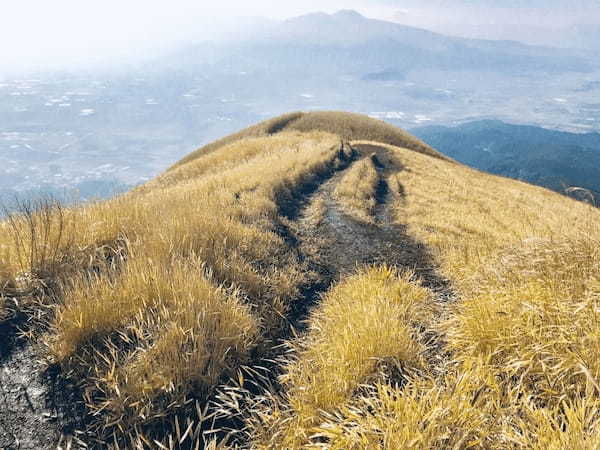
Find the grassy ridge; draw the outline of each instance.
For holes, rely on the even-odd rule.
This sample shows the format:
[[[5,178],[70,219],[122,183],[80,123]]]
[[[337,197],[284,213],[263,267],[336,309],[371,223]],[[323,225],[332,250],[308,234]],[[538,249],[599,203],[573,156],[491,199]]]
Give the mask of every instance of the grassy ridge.
[[[285,133],[234,144],[212,154],[210,174],[202,172],[206,167],[202,160],[196,160],[169,172],[136,191],[110,201],[68,210],[64,220],[73,225],[69,245],[60,252],[78,254],[83,250],[101,260],[103,247],[120,239],[125,247],[122,257],[112,265],[101,268],[93,263],[78,265],[79,258],[71,258],[70,275],[63,277],[63,291],[46,340],[53,358],[85,380],[90,393],[89,408],[101,412],[100,435],[114,431],[115,423],[124,439],[135,440],[140,426],[159,422],[184,406],[190,393],[205,395],[225,376],[234,374],[252,352],[267,345],[267,341],[284,325],[287,312],[308,275],[306,269],[276,232],[278,217],[278,202],[322,172],[332,170],[339,154],[339,138],[316,132],[311,134]],[[30,249],[19,247],[7,232],[1,244],[7,261],[15,264],[6,268],[9,277],[25,291],[27,280],[16,281],[21,270],[16,254],[29,254]],[[26,221],[17,219],[15,226],[26,231]],[[30,273],[43,274],[33,261]],[[230,155],[235,153],[239,159],[233,164]]]
[[[298,112],[293,112],[274,118],[262,122],[208,144],[191,153],[176,163],[173,167],[178,167],[200,157],[213,152],[225,146],[247,138],[258,137],[264,137],[275,133],[281,131],[287,123],[301,117],[302,113]]]
[[[45,202],[0,224],[0,308],[0,319],[16,304],[49,318],[43,338],[50,356],[83,385],[88,409],[95,414],[91,429],[96,439],[114,441],[115,447],[184,448],[207,445],[197,424],[205,415],[206,399],[223,382],[235,400],[249,446],[260,448],[557,448],[600,448],[600,214],[597,209],[530,185],[478,172],[446,159],[402,131],[368,118],[344,113],[295,113],[270,120],[198,150],[151,182],[115,199],[67,209]],[[282,231],[281,207],[304,188],[340,166],[340,141],[351,139],[386,148],[395,164],[385,174],[394,220],[432,251],[443,275],[450,279],[459,301],[445,304],[411,275],[388,267],[368,267],[346,275],[326,293],[309,316],[306,334],[288,340],[290,351],[281,363],[280,391],[270,393],[238,390],[246,365],[271,354],[307,281],[313,276]],[[362,220],[371,220],[379,174],[368,156],[353,163],[341,177],[333,195],[340,204]]]

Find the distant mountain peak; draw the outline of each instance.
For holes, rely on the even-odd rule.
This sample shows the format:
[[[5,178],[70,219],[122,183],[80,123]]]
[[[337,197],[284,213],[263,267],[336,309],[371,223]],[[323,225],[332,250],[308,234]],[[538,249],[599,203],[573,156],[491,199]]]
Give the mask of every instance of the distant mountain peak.
[[[291,22],[327,24],[339,24],[340,21],[349,22],[364,22],[367,18],[363,16],[355,10],[345,9],[332,14],[328,14],[323,12],[313,12],[289,19],[285,22],[289,23]]]
[[[339,11],[332,15],[335,17],[339,18],[356,20],[359,19],[365,19],[365,17],[356,11],[354,10],[349,9],[345,9]]]

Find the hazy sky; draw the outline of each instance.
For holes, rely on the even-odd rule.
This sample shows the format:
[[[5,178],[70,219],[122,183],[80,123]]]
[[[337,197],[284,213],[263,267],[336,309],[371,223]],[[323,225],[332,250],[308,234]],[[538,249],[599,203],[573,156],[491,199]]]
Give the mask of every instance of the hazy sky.
[[[156,48],[161,49],[183,40],[207,38],[213,37],[218,31],[231,25],[232,18],[240,16],[261,16],[279,19],[317,10],[334,10],[346,2],[351,8],[365,2],[315,1],[281,2],[260,0],[246,1],[224,0],[212,1],[200,0],[3,0],[0,18],[0,67],[43,66],[50,64],[68,64],[100,62],[108,58],[115,61]]]
[[[392,20],[450,34],[491,39],[506,39],[521,40],[529,43],[561,46],[565,47],[582,45],[586,38],[600,40],[600,0],[429,0],[425,1],[411,0],[379,0],[380,3],[395,9]],[[584,29],[590,27],[596,29],[596,35],[586,36]],[[600,47],[599,43],[589,47]]]
[[[0,70],[4,71],[25,68],[48,68],[86,64],[124,61],[133,56],[167,48],[179,42],[217,37],[221,31],[235,24],[234,17],[267,17],[273,19],[281,19],[313,11],[331,12],[341,9],[355,9],[367,16],[391,20],[444,32],[474,37],[499,38],[513,38],[532,41],[542,41],[553,35],[552,31],[567,29],[573,25],[586,24],[600,25],[600,0],[316,0],[288,1],[182,0],[3,0],[0,22]]]

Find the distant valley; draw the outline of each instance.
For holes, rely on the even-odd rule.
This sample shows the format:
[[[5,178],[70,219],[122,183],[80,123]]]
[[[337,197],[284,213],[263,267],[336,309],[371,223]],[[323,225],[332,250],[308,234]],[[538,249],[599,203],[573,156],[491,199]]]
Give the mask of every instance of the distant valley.
[[[448,156],[473,167],[492,173],[518,179],[550,188],[563,193],[567,187],[580,187],[593,191],[596,195],[600,194],[600,133],[579,134],[562,132],[537,127],[512,125],[497,121],[487,120],[467,123],[454,127],[432,126],[413,129],[413,133]]]

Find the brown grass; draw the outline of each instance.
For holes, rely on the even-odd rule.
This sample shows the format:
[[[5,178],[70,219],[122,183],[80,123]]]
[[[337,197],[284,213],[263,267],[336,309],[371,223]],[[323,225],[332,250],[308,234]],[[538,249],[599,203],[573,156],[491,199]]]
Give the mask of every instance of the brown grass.
[[[267,120],[230,135],[208,144],[191,153],[176,163],[173,167],[178,167],[191,161],[220,149],[225,146],[242,140],[247,138],[258,137],[264,137],[282,131],[289,122],[301,117],[303,113],[299,112],[292,112],[278,117]]]
[[[581,399],[574,402],[566,401],[559,407],[541,408],[533,404],[517,390],[505,390],[489,372],[480,368],[471,368],[459,374],[451,373],[438,383],[431,380],[412,379],[401,389],[385,384],[377,384],[372,390],[325,418],[315,432],[315,438],[325,439],[328,448],[345,449],[380,448],[390,449],[413,448],[490,448],[507,449],[528,448],[541,449],[545,448],[560,449],[568,448],[595,449],[600,443],[598,428],[600,417],[597,399]]]
[[[285,129],[289,129],[302,132],[307,132],[319,130],[338,135],[346,141],[374,141],[391,145],[402,147],[443,160],[450,161],[450,159],[432,148],[412,135],[398,128],[379,120],[362,115],[345,112],[333,111],[318,111],[304,114],[299,118],[291,122]]]
[[[437,448],[468,445],[487,448],[541,447],[548,445],[554,448],[595,448],[599,442],[594,424],[598,424],[600,399],[600,327],[600,230],[597,226],[600,213],[592,207],[527,184],[492,176],[402,149],[390,147],[404,168],[392,177],[403,188],[404,196],[397,200],[397,221],[408,224],[413,235],[427,243],[435,253],[444,273],[449,276],[461,295],[461,301],[448,309],[447,318],[436,327],[445,335],[455,369],[445,378],[428,387],[413,379],[420,390],[391,390],[384,386],[365,398],[359,406],[351,405],[323,428],[336,448],[358,448],[357,442],[381,442],[410,444],[412,436],[417,447]],[[475,403],[461,405],[454,380],[466,380]],[[419,436],[423,419],[431,426],[431,435]],[[412,426],[406,426],[407,408],[417,412]],[[454,429],[465,417],[469,419],[458,429]]]
[[[265,408],[258,408],[253,423],[259,445],[270,448],[301,448],[309,443],[322,443],[327,448],[353,449],[370,448],[597,448],[600,444],[600,352],[600,230],[597,226],[600,213],[592,207],[530,185],[492,176],[404,149],[387,146],[402,169],[387,178],[391,190],[403,193],[395,197],[397,222],[407,224],[414,237],[427,243],[462,297],[458,304],[445,306],[436,327],[450,353],[439,376],[431,378],[412,373],[405,387],[374,380],[358,395],[342,396],[335,402],[313,405],[313,392],[335,393],[342,385],[334,371],[323,369],[314,360],[299,368],[300,376],[292,377],[295,362],[290,365],[286,394],[266,402],[272,413],[264,414]],[[305,341],[318,352],[321,327],[314,327]],[[345,346],[332,337],[327,340],[336,350],[320,353],[328,356]],[[342,306],[336,305],[340,315],[352,317]],[[302,361],[304,349],[300,347],[297,361]],[[360,342],[358,333],[352,333],[352,341]],[[336,364],[342,374],[343,363]]]
[[[118,266],[89,271],[90,265],[71,257],[71,276],[64,280],[65,292],[50,328],[47,340],[51,354],[56,360],[88,381],[90,409],[100,412],[105,424],[116,424],[124,436],[131,435],[138,425],[155,422],[186,403],[188,394],[203,396],[246,361],[254,348],[269,346],[267,339],[283,326],[289,309],[307,275],[303,265],[276,232],[279,203],[320,173],[332,170],[338,156],[339,138],[323,133],[286,133],[234,144],[210,155],[210,173],[206,172],[206,163],[201,159],[183,165],[133,192],[110,201],[65,210],[65,220],[75,225],[69,237],[74,253],[87,249],[100,249],[119,239],[126,243],[126,256]],[[19,255],[22,250],[9,235],[2,235],[1,247],[9,255]],[[23,271],[18,258],[8,258],[7,274],[17,279]],[[239,150],[237,164],[230,157]]]

